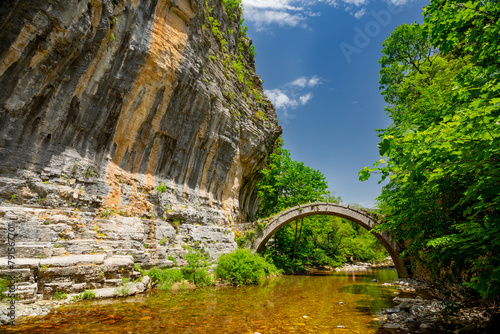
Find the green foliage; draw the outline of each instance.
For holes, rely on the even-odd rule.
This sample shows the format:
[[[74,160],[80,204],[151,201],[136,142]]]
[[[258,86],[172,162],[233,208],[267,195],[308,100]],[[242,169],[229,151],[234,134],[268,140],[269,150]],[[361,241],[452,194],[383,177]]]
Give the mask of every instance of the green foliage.
[[[2,301],[5,296],[4,293],[7,290],[10,285],[10,281],[5,279],[0,279],[0,301]]]
[[[157,191],[161,193],[163,193],[167,191],[168,189],[167,185],[164,183],[160,183],[156,188]]]
[[[240,0],[223,0],[224,7],[225,7],[228,14],[231,20],[234,20],[242,15],[242,1]]]
[[[160,289],[165,290],[169,290],[175,282],[181,282],[184,278],[181,270],[175,268],[169,269],[165,268],[161,269],[157,268],[152,268],[148,274],[152,280],[153,284],[157,284]]]
[[[293,222],[279,230],[275,235],[273,240],[267,244],[267,249],[265,254],[271,257],[277,267],[291,273],[303,272],[309,267],[337,267],[346,262],[351,256],[360,261],[374,261],[381,260],[388,255],[381,243],[369,232],[355,223],[334,216],[310,216],[301,221]],[[301,233],[301,239],[296,238]]]
[[[168,258],[167,256],[168,260],[172,261],[174,264],[175,265],[177,265],[177,263],[176,259],[172,256],[168,256]]]
[[[208,271],[208,268],[210,264],[208,260],[208,254],[202,249],[196,249],[188,246],[188,252],[185,257],[188,264],[182,268],[183,275],[188,281],[193,283],[200,287],[207,286],[213,284],[213,280]]]
[[[272,264],[258,254],[254,253],[247,249],[236,249],[234,252],[220,256],[217,265],[215,273],[217,277],[225,281],[235,284],[243,285],[248,284],[258,284],[266,277],[273,274],[279,274],[278,269]]]
[[[77,295],[74,295],[73,298],[75,300],[83,300],[87,299],[88,300],[95,299],[95,292],[91,290],[85,290],[85,291]]]
[[[239,61],[237,60],[233,60],[231,63],[234,70],[239,81],[243,83],[245,79],[244,65]]]
[[[254,45],[251,45],[250,48],[250,53],[252,57],[255,57],[256,55],[256,53]]]
[[[247,243],[251,243],[255,240],[256,234],[256,233],[254,230],[250,229],[245,232],[245,233],[241,235],[237,235],[235,241],[236,241],[239,248],[245,248],[247,244]]]
[[[418,262],[431,270],[436,278],[444,281],[461,282],[474,289],[485,298],[494,298],[500,295],[500,179],[500,75],[500,50],[497,40],[500,33],[500,7],[497,1],[453,1],[433,0],[425,9],[424,24],[403,25],[397,28],[383,44],[380,76],[381,89],[388,106],[387,111],[394,124],[379,131],[381,159],[370,168],[366,166],[360,173],[360,179],[365,180],[373,173],[382,173],[382,179],[391,178],[379,198],[380,206],[388,213],[383,227],[399,238],[411,241],[407,251]]]
[[[82,299],[95,299],[95,292],[91,290],[85,290],[82,294],[81,300]]]
[[[59,300],[67,299],[67,293],[65,293],[57,291],[56,293],[55,291],[54,299]]]
[[[207,286],[213,284],[212,278],[208,271],[209,264],[207,253],[201,249],[197,249],[187,246],[188,252],[185,257],[188,265],[181,269],[171,268],[173,269],[163,268],[153,268],[146,273],[151,279],[153,285],[158,285],[159,288],[163,290],[167,290],[171,288],[174,283],[186,280],[195,284],[196,286],[201,287]],[[175,263],[175,259],[172,257],[168,258]]]
[[[267,119],[264,112],[262,110],[258,110],[255,115],[256,115],[257,118],[263,121],[266,120],[267,120]]]
[[[100,176],[96,171],[95,167],[91,166],[90,167],[89,166],[84,174],[85,178],[90,179],[88,178],[96,177],[100,177]],[[115,35],[111,34],[112,39],[114,40],[114,36]]]
[[[323,200],[329,195],[328,186],[325,176],[319,171],[304,165],[304,163],[293,161],[290,157],[290,152],[281,148],[282,143],[278,142],[278,146],[270,157],[270,163],[268,167],[261,171],[261,177],[257,185],[258,196],[261,201],[257,215],[259,218],[268,217],[285,209],[301,204]]]

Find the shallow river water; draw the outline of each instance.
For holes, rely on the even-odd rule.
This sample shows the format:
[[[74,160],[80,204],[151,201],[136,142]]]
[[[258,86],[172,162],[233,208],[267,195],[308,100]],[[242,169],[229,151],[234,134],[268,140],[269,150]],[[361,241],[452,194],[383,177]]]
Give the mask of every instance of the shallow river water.
[[[380,284],[398,278],[394,269],[379,269],[365,272],[338,272],[327,275],[305,276],[284,276],[269,280],[259,286],[208,288],[175,292],[154,291],[148,294],[134,297],[97,301],[85,301],[59,308],[46,316],[17,321],[16,327],[0,328],[8,333],[171,333],[345,333],[382,333],[377,313],[383,308],[392,307],[395,288],[379,286]],[[377,278],[377,284],[371,281]]]

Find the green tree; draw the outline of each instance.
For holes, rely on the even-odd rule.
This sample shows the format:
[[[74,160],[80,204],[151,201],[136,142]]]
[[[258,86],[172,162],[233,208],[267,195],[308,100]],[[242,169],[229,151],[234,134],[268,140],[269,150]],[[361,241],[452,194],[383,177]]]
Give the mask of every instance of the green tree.
[[[261,171],[261,178],[257,185],[258,197],[261,201],[257,215],[258,218],[268,217],[280,212],[288,208],[301,204],[325,200],[330,196],[327,182],[325,177],[319,170],[315,170],[307,166],[302,162],[293,161],[290,157],[290,152],[281,148],[282,141],[270,156],[270,162],[269,167]]]
[[[393,122],[389,127],[378,131],[381,140],[379,147],[382,158],[370,168],[366,167],[360,172],[360,180],[367,179],[371,173],[382,173],[382,179],[391,178],[379,198],[380,205],[388,211],[383,229],[390,229],[395,236],[410,241],[408,254],[432,271],[435,276],[455,282],[462,282],[475,289],[486,298],[493,298],[500,293],[500,146],[500,91],[499,73],[500,47],[498,46],[500,7],[497,1],[433,1],[426,7],[424,24],[403,25],[397,28],[383,44],[380,78],[382,93],[388,105],[386,109]]]

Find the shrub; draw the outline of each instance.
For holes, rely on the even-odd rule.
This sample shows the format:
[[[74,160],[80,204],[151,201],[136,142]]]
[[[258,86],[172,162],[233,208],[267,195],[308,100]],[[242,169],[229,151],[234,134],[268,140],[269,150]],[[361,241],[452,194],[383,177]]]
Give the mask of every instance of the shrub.
[[[81,295],[80,299],[95,299],[95,292],[91,290],[85,290]]]
[[[85,291],[79,294],[75,295],[72,296],[73,300],[78,301],[76,300],[94,299],[95,299],[95,292],[91,290],[85,290]],[[57,296],[57,293],[56,294]]]
[[[206,268],[201,268],[187,276],[186,279],[190,282],[194,283],[198,287],[205,287],[214,284],[214,281],[212,277]]]
[[[182,281],[183,279],[182,271],[179,269],[170,269],[164,268],[160,269],[158,268],[154,268],[149,271],[148,275],[152,280],[153,284],[158,284],[158,287],[163,290],[167,290],[171,288],[174,283]]]
[[[189,252],[187,253],[186,258],[188,265],[182,268],[183,275],[188,281],[193,283],[200,287],[207,286],[213,284],[212,279],[208,271],[208,268],[210,264],[208,260],[208,254],[202,249],[197,249],[190,247],[188,247]]]
[[[236,249],[234,252],[220,256],[218,262],[217,267],[215,272],[217,277],[234,284],[259,284],[262,279],[271,274],[279,274],[278,270],[273,264],[268,262],[258,254],[254,253],[247,249]]]

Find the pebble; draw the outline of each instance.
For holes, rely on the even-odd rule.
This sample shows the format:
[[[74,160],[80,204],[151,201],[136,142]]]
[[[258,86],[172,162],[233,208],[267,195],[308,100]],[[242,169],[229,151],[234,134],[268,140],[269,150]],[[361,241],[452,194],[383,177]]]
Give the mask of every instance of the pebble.
[[[456,306],[459,311],[452,315],[448,315],[443,312],[445,305],[443,301],[436,299],[431,300],[422,298],[421,296],[416,296],[412,298],[393,297],[396,307],[387,309],[383,309],[381,320],[386,321],[382,328],[405,330],[416,326],[423,330],[428,330],[446,323],[448,328],[451,326],[455,327],[455,334],[462,333],[470,328],[477,329],[482,327],[487,328],[491,315],[485,307],[481,308],[462,308],[459,302]],[[412,279],[398,279],[394,285],[399,285],[399,289],[406,292],[410,291],[421,290],[433,291],[427,283]]]

